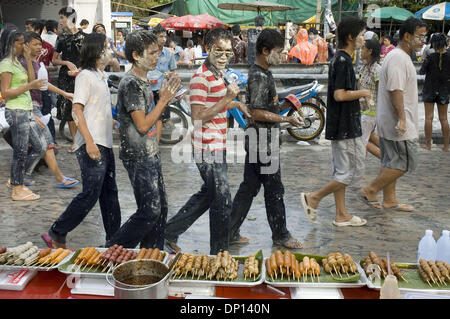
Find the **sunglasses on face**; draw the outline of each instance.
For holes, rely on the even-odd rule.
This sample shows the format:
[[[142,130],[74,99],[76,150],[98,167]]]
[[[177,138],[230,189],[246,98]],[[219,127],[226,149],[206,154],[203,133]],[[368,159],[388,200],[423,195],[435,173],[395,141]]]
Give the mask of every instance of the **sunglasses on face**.
[[[224,54],[228,60],[229,59],[234,56],[234,53],[229,51],[214,51],[211,53],[215,56],[213,57],[219,58],[223,56]]]

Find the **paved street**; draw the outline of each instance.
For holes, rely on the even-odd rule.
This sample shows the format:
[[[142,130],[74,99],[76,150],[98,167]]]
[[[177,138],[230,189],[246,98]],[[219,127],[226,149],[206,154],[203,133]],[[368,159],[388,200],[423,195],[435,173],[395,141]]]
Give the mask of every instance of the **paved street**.
[[[333,251],[348,252],[356,258],[362,257],[372,249],[383,256],[388,250],[395,261],[415,262],[418,242],[427,228],[432,229],[437,240],[442,230],[450,228],[449,182],[450,178],[449,153],[443,153],[439,145],[434,145],[431,152],[418,150],[419,166],[415,173],[402,177],[398,184],[398,198],[403,202],[413,205],[417,210],[411,213],[378,211],[369,207],[358,198],[357,190],[347,189],[347,207],[350,212],[368,220],[367,226],[338,228],[332,225],[334,214],[334,200],[332,196],[325,198],[319,207],[318,224],[312,225],[304,216],[299,197],[300,192],[312,191],[325,184],[330,179],[330,148],[327,144],[299,145],[288,136],[282,147],[281,167],[284,186],[288,228],[295,237],[304,243],[303,253],[326,254]],[[0,212],[2,219],[0,226],[0,245],[13,246],[30,240],[42,248],[44,244],[40,237],[67,206],[71,200],[81,189],[81,184],[72,189],[64,190],[55,188],[55,180],[47,168],[42,168],[33,176],[37,183],[31,189],[41,195],[41,199],[33,202],[12,202],[6,183],[10,170],[11,150],[2,139],[0,145]],[[182,145],[175,149],[162,145],[163,170],[169,201],[169,218],[174,215],[193,193],[199,190],[202,182],[194,163],[174,163],[173,151],[178,150]],[[241,234],[251,239],[247,246],[232,246],[231,253],[236,254],[250,254],[262,249],[267,256],[273,248],[270,229],[266,218],[263,191],[255,199],[247,220],[243,224]],[[68,248],[104,245],[104,232],[98,203],[81,225],[68,235]],[[209,219],[206,213],[185,233],[180,237],[179,244],[185,252],[209,253]],[[115,142],[116,168],[123,223],[135,211],[136,205],[128,176],[118,156],[117,140]],[[229,179],[233,198],[242,180],[244,151],[241,144],[235,145],[229,143],[229,155],[239,162],[229,165]],[[68,176],[81,178],[76,156],[67,152],[70,143],[59,141],[64,147],[57,156],[62,172]],[[367,159],[366,174],[363,184],[367,184],[378,174],[379,161],[369,155]],[[435,120],[435,133],[440,131],[439,123]],[[423,110],[419,129],[423,130]]]

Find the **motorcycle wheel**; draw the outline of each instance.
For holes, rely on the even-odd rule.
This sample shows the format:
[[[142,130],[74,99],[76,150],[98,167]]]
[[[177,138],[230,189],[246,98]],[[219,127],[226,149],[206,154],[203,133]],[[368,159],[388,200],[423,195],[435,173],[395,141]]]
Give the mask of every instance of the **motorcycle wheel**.
[[[322,132],[324,128],[325,124],[325,117],[320,107],[314,104],[307,102],[303,102],[302,106],[300,111],[296,111],[292,109],[288,112],[288,116],[292,116],[295,112],[299,112],[299,117],[301,117],[306,125],[300,128],[287,128],[288,133],[292,136],[298,140],[303,141],[308,141],[314,139],[319,136]]]
[[[65,120],[61,120],[59,126],[59,135],[64,139],[70,142],[73,142],[73,140],[70,134],[66,135],[65,128],[67,122]]]
[[[167,121],[163,121],[163,126],[160,141],[161,144],[172,145],[176,144],[183,140],[188,131],[188,122],[186,117],[182,111],[175,107],[169,105],[170,117]]]

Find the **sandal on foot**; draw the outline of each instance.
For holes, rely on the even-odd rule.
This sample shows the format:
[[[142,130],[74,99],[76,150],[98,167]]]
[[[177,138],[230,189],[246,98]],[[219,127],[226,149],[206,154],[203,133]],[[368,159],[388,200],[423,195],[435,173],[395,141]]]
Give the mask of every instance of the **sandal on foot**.
[[[239,238],[234,239],[228,244],[233,245],[245,245],[249,243],[249,238],[244,237],[240,236],[239,237]]]
[[[181,249],[175,242],[165,241],[165,250],[166,250],[170,253],[175,254],[181,251]]]
[[[308,220],[313,223],[317,223],[317,209],[315,209],[309,206],[306,200],[306,194],[301,192],[300,197],[304,212]]]
[[[375,209],[381,209],[382,205],[381,204],[378,200],[370,200],[362,193],[360,193],[362,199],[366,204]]]
[[[404,204],[400,204],[400,203],[391,207],[384,207],[383,205],[383,209],[386,210],[391,211],[389,210],[395,211],[406,212],[410,212],[414,211],[414,207],[413,207],[410,205]]]
[[[289,249],[299,249],[303,248],[303,244],[296,239],[292,237],[287,240],[281,241],[274,241],[274,244],[279,246],[283,246]]]
[[[77,180],[69,177],[65,177],[61,183],[56,185],[57,188],[71,188],[78,184],[80,182]],[[65,183],[69,181],[73,181],[73,183],[69,184],[67,184]]]
[[[352,218],[348,221],[343,222],[339,222],[333,221],[333,225],[338,226],[336,227],[351,226],[362,226],[366,224],[367,222],[368,221],[357,216],[352,216]]]
[[[11,198],[15,201],[31,201],[35,200],[40,199],[40,195],[38,195],[34,193],[30,193],[26,195],[18,196],[13,194]]]

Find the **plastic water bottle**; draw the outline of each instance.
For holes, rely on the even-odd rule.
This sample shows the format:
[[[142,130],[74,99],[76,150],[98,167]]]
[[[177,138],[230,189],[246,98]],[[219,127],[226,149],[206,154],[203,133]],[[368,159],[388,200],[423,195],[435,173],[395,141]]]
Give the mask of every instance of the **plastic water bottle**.
[[[41,62],[37,77],[39,79],[45,79],[46,81],[44,85],[39,89],[42,91],[46,91],[48,88],[48,73],[46,68],[43,62]]]
[[[418,254],[417,263],[422,258],[428,261],[431,260],[436,260],[436,242],[434,238],[433,237],[433,231],[431,230],[426,230],[425,232],[425,236],[420,240],[418,248]]]
[[[436,249],[436,260],[439,260],[445,262],[450,263],[450,232],[447,230],[443,230],[441,236],[437,242]]]

